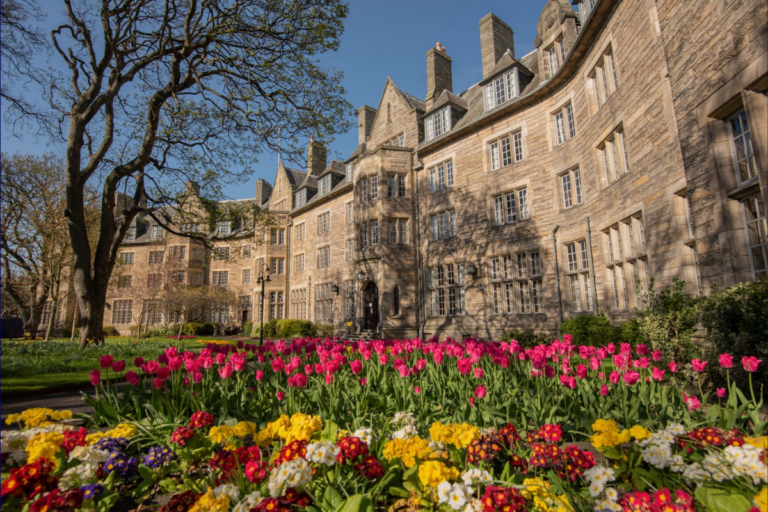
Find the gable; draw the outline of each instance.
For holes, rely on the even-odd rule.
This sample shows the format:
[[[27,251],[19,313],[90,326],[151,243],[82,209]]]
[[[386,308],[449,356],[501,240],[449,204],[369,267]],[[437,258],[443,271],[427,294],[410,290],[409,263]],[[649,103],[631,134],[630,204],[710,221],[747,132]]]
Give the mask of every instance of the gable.
[[[417,104],[420,100],[413,98],[414,102],[409,102],[405,95],[395,85],[391,78],[387,78],[370,135],[366,142],[369,148],[373,148],[409,129],[408,124],[414,124],[414,118],[413,113],[414,107],[411,103]]]

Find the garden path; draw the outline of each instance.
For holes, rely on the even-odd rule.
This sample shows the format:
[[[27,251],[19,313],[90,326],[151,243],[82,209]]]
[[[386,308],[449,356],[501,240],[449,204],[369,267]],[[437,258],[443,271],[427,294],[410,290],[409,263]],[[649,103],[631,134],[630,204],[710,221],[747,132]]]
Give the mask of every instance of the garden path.
[[[5,420],[8,415],[13,414],[20,413],[27,409],[34,408],[48,408],[56,410],[65,409],[70,410],[74,413],[80,413],[91,414],[94,410],[89,406],[83,405],[81,390],[77,389],[53,393],[7,399],[3,399],[0,403],[0,420],[2,420],[2,428],[14,428],[5,426]]]

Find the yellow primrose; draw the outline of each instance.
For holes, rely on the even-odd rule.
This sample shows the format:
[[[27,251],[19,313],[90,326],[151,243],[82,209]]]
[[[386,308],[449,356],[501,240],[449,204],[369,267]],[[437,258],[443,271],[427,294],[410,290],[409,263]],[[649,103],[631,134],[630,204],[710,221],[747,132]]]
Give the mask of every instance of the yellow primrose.
[[[97,443],[100,439],[107,438],[117,438],[121,437],[128,438],[132,437],[136,433],[136,428],[134,425],[126,424],[120,424],[116,427],[106,432],[97,432],[86,436],[86,444],[90,446]]]
[[[424,460],[428,458],[432,452],[427,441],[418,436],[415,436],[408,439],[394,439],[388,442],[384,445],[383,454],[388,461],[395,459],[400,459],[406,467],[410,468],[414,467],[416,463],[416,459]]]
[[[651,432],[640,425],[636,425],[629,429],[630,436],[637,440],[641,440],[648,439],[652,436]]]
[[[768,436],[762,436],[760,437],[744,437],[745,443],[753,446],[757,448],[765,449],[768,448]]]
[[[207,492],[202,496],[199,499],[189,510],[189,512],[228,512],[229,510],[230,501],[227,495],[223,493],[218,496],[218,497],[214,495],[213,490],[209,488]]]
[[[455,468],[448,467],[442,462],[430,460],[425,462],[420,465],[418,471],[419,477],[423,485],[426,486],[435,488],[444,481],[451,480],[455,480],[459,478],[459,471]]]
[[[255,423],[245,421],[241,421],[235,425],[234,430],[235,435],[241,438],[246,436],[255,434],[257,430]]]
[[[232,427],[225,425],[215,426],[210,429],[208,436],[212,442],[217,443],[222,443],[226,442],[229,438],[234,436],[234,430]]]
[[[760,511],[764,512],[768,511],[768,487],[763,487],[758,494],[753,497],[753,499],[757,506]]]

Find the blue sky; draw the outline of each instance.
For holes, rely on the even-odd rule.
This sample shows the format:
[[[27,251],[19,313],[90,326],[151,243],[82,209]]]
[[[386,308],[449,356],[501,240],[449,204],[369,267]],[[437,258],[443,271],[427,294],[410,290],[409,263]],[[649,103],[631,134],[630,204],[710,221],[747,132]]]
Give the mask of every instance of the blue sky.
[[[369,0],[351,0],[339,51],[321,56],[321,63],[327,67],[334,67],[344,72],[344,84],[350,103],[356,109],[366,104],[376,108],[387,76],[391,77],[400,89],[422,99],[426,96],[426,53],[439,40],[453,61],[453,92],[461,92],[481,79],[481,63],[478,21],[491,11],[506,22],[515,31],[515,55],[519,57],[533,50],[538,18],[545,4],[546,0],[521,0],[500,2],[456,0],[429,1],[423,0],[391,0],[384,2]],[[19,139],[10,135],[3,121],[0,143],[4,152],[43,153],[47,151],[62,152],[63,146],[51,145],[47,139],[29,135]],[[277,163],[277,155],[263,154],[254,166],[255,172],[246,183],[225,187],[224,194],[235,199],[252,197],[253,189],[251,185],[258,178],[273,179]],[[349,133],[339,135],[329,149],[329,157],[347,157],[357,146],[357,122]],[[60,0],[41,0],[40,4],[45,11],[47,5],[61,6]]]

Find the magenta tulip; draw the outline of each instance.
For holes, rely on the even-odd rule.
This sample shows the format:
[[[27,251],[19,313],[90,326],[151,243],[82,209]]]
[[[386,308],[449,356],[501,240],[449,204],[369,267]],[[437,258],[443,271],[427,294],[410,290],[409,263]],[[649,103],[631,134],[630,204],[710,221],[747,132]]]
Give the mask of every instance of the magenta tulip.
[[[101,382],[101,375],[100,370],[96,369],[95,369],[90,372],[90,381],[93,386],[98,386]]]
[[[112,370],[116,372],[121,372],[125,369],[126,365],[126,361],[125,360],[122,360],[118,361],[114,361],[112,364]]]
[[[757,359],[755,356],[751,356],[747,357],[746,356],[742,358],[742,365],[745,371],[750,372],[756,372],[762,360]]]
[[[483,399],[486,395],[486,386],[478,385],[475,391],[475,395],[479,398]]]
[[[111,368],[111,367],[113,363],[113,356],[109,355],[103,355],[105,356],[101,356],[99,361],[102,369]]]
[[[698,372],[702,372],[705,371],[705,368],[708,363],[707,361],[701,361],[698,359],[693,359],[691,362],[694,371]]]

